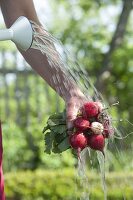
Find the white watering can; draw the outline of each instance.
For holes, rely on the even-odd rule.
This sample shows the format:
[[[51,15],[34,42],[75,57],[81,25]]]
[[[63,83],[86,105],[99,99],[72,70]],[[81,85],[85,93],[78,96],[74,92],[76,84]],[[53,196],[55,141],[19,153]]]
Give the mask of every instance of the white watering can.
[[[29,49],[31,47],[33,39],[33,33],[32,26],[30,22],[26,17],[22,16],[18,18],[15,22],[9,29],[1,30],[0,31],[0,41],[10,40],[14,42],[17,46],[19,48],[25,51]]]

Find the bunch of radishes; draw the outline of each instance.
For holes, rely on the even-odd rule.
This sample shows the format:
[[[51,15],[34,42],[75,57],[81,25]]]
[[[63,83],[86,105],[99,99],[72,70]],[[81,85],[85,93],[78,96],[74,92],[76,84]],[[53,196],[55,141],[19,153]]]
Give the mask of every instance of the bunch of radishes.
[[[98,150],[102,152],[104,152],[105,140],[107,138],[113,133],[113,129],[111,128],[110,127],[110,121],[107,114],[104,112],[105,108],[103,106],[101,102],[86,102],[82,107],[80,111],[80,113],[77,117],[73,122],[74,129],[72,134],[69,136],[69,140],[70,144],[73,149],[77,150],[78,153],[82,150],[87,147],[90,147],[91,149]]]

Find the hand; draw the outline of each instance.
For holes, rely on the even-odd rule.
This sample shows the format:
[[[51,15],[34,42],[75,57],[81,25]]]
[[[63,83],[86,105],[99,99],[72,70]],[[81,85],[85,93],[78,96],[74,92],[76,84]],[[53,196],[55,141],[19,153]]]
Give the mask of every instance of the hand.
[[[68,133],[71,133],[71,131],[73,127],[73,121],[76,117],[78,113],[78,112],[82,106],[87,100],[85,96],[83,94],[81,95],[82,94],[71,97],[68,99],[67,98],[66,105],[66,117],[67,121]]]

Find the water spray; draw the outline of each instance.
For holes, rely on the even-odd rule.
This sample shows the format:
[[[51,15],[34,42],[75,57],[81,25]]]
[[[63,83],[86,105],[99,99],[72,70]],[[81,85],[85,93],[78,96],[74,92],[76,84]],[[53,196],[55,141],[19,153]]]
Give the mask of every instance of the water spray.
[[[0,30],[0,41],[10,40],[15,43],[17,47],[25,51],[29,49],[31,47],[33,39],[33,33],[32,26],[30,22],[26,17],[22,16],[20,17],[19,17],[9,29]]]

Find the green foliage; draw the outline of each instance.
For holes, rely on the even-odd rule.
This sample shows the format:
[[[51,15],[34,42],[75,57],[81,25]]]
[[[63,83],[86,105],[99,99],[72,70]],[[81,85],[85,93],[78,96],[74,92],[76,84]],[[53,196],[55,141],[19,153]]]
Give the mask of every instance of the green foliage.
[[[71,169],[64,170],[60,169],[55,171],[43,171],[39,170],[31,172],[31,171],[13,173],[9,173],[5,175],[5,181],[6,189],[5,187],[6,192],[7,200],[49,200],[47,199],[54,200],[69,200],[80,199],[81,195],[85,188],[85,184],[82,188],[80,182],[81,180],[79,176],[76,181],[75,172]],[[106,182],[108,190],[108,200],[123,200],[123,198],[129,200],[133,200],[132,186],[133,178],[133,174],[113,173],[107,175]],[[95,200],[103,200],[103,193],[102,188],[100,182],[100,175],[88,172],[90,173],[88,175],[90,187],[90,199]]]
[[[47,122],[46,128],[45,126],[43,130],[44,136],[45,144],[45,152],[49,154],[52,152],[55,153],[63,153],[61,152],[65,151],[70,148],[70,145],[68,141],[68,136],[67,132],[66,119],[65,112],[57,114],[55,114],[50,116]]]
[[[24,158],[24,150],[26,147],[26,141],[24,135],[21,130],[18,126],[12,123],[13,124],[6,125],[8,124],[4,124],[3,129],[3,136],[4,154],[4,165],[5,171],[10,171],[11,169],[15,170],[17,168],[15,167],[20,167],[22,164],[22,159],[23,161],[27,158]],[[21,161],[20,159],[21,157]]]
[[[64,166],[65,167],[73,167],[76,161],[72,156],[70,152],[66,152],[61,155],[48,155],[43,151],[44,147],[44,144],[42,130],[43,125],[41,124],[40,124],[39,128],[37,123],[36,125],[36,119],[34,119],[34,122],[32,119],[32,125],[27,128],[23,128],[23,129],[19,126],[15,125],[17,124],[12,122],[4,123],[2,124],[3,130],[3,135],[4,157],[4,171],[15,171],[21,169],[35,169],[39,167],[47,168],[52,169],[57,169]]]
[[[39,162],[42,162],[40,160],[39,151],[40,147],[39,145],[42,138],[43,140],[43,138],[40,131],[39,133],[39,129],[36,130],[34,126],[31,130],[31,128],[27,128],[29,129],[27,130],[22,129],[14,123],[12,122],[8,123],[10,124],[3,124],[3,135],[4,155],[4,167],[5,171],[9,171],[19,169],[32,168],[30,169],[37,167]]]
[[[10,41],[4,41],[0,42],[0,50],[3,51],[9,51],[10,49],[10,52],[14,52],[16,49],[15,50],[15,45]]]

